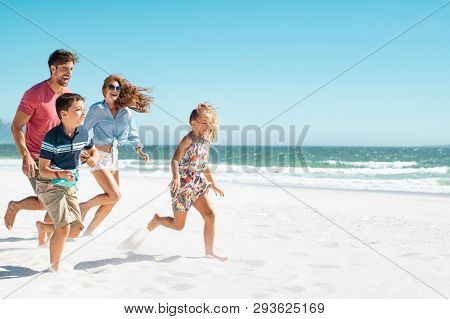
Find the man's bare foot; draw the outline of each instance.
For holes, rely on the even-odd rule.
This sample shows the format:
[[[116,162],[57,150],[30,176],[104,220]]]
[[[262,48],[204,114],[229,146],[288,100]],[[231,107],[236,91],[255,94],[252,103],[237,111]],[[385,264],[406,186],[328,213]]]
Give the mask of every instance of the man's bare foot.
[[[153,231],[158,225],[159,227],[159,222],[160,216],[157,214],[155,214],[153,218],[148,224],[147,228],[149,231]]]
[[[4,217],[4,222],[7,229],[11,230],[13,226],[15,219],[16,216],[19,211],[19,207],[17,207],[17,203],[13,201],[11,201],[8,203],[8,207],[6,213]]]
[[[86,206],[86,202],[84,202],[79,204],[81,215],[81,219],[83,222],[89,210]]]
[[[226,261],[229,258],[227,257],[221,257],[213,253],[207,253],[206,256],[207,257],[213,258],[222,262]]]
[[[39,246],[43,246],[46,244],[47,238],[47,233],[44,228],[45,226],[45,224],[40,221],[38,221],[37,220],[36,225],[38,232],[38,240]]]

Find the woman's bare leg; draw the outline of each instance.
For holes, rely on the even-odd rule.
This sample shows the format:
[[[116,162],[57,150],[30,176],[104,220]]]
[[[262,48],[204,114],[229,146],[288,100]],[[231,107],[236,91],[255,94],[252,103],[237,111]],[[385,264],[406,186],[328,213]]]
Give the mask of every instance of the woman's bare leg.
[[[80,208],[82,212],[82,218],[83,220],[90,207],[100,206],[97,210],[93,219],[83,235],[90,236],[103,220],[107,217],[121,197],[119,185],[120,184],[119,177],[119,171],[117,170],[112,172],[103,170],[93,172],[95,178],[104,191],[106,193],[98,195],[84,203],[80,204]],[[102,173],[94,174],[101,171]]]
[[[95,196],[87,201],[80,204],[81,216],[83,221],[89,209],[97,206],[110,204],[115,203],[120,200],[121,195],[119,186],[116,179],[116,173],[118,178],[118,171],[114,171],[112,172],[108,170],[103,169],[92,172],[93,175],[100,187],[103,189],[104,193]]]

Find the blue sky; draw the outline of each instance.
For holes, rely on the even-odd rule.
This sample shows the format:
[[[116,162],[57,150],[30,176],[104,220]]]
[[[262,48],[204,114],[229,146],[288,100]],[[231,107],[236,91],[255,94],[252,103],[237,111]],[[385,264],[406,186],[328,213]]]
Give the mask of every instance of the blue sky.
[[[176,117],[186,121],[192,108],[200,101],[210,101],[219,108],[219,123],[229,125],[261,125],[441,5],[446,1],[248,1],[244,3],[240,1],[84,1],[68,2],[52,1],[38,2],[1,0],[109,72],[121,74],[137,85],[152,87],[157,104]],[[284,127],[312,125],[306,140],[306,145],[426,145],[449,144],[450,92],[450,5],[273,122]],[[0,63],[2,102],[0,118],[10,121],[13,117],[24,90],[48,77],[47,59],[52,50],[66,47],[0,3],[0,35],[2,46]],[[88,105],[102,99],[100,87],[107,74],[83,58],[75,69],[70,85],[72,90],[86,96]],[[165,124],[173,128],[180,123],[157,108],[150,114],[135,116],[138,125],[149,124],[162,129]],[[239,137],[235,136],[233,143],[239,143]]]

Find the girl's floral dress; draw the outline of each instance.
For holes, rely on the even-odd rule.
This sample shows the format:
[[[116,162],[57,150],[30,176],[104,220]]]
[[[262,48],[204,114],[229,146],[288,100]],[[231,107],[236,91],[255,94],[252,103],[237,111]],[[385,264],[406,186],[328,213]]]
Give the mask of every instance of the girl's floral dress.
[[[193,141],[179,163],[180,183],[180,187],[178,193],[171,192],[172,200],[172,205],[173,211],[188,212],[190,208],[201,195],[203,195],[211,184],[205,178],[204,173],[208,166],[208,162],[210,143],[207,139],[196,137],[191,131],[189,134]]]

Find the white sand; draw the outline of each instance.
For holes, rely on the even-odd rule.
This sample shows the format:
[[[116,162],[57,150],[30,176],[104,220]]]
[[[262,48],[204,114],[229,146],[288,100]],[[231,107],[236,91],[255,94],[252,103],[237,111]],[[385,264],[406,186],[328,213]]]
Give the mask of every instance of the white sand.
[[[166,189],[169,182],[168,173],[166,178],[123,177],[121,181],[123,197],[111,214],[98,229],[94,237],[82,237],[67,243],[65,251],[66,258],[59,273],[38,273],[48,266],[49,250],[37,247],[35,221],[43,216],[43,212],[23,212],[18,215],[13,230],[9,231],[4,227],[2,218],[0,228],[0,296],[4,297],[26,283],[32,281],[12,294],[10,298],[441,298],[438,293],[387,260],[283,191],[275,187],[226,183],[221,184],[226,196],[222,199],[210,194],[216,211],[216,253],[230,257],[225,263],[203,258],[202,218],[194,209],[190,213],[185,229],[181,232],[159,228],[152,233],[138,232],[136,237],[143,236],[144,242],[133,251],[121,250],[118,245],[135,232],[144,228],[155,211],[170,216],[170,199],[168,191],[140,209],[136,210]],[[310,205],[415,276],[443,294],[450,296],[450,198],[442,196],[373,192],[287,188],[289,192]],[[0,186],[2,215],[9,200],[31,195],[31,187],[20,172],[2,170],[0,174],[3,182]],[[92,176],[84,170],[81,175],[79,198],[84,200],[100,191]],[[94,214],[91,210],[87,220],[88,223]]]

